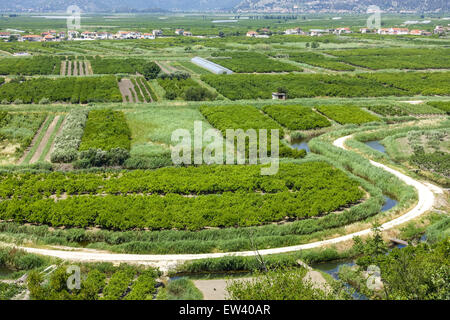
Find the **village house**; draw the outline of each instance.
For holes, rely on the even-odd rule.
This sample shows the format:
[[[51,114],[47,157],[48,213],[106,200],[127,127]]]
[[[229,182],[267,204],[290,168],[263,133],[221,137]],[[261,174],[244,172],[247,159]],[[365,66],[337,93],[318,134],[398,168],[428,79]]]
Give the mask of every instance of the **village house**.
[[[371,33],[374,31],[368,28],[361,28],[360,31],[361,34],[366,34]]]
[[[248,32],[247,32],[246,36],[249,37],[255,37],[259,34],[255,31],[250,31]]]
[[[154,30],[153,29],[152,34],[155,38],[159,36],[163,36],[163,31],[161,30]]]
[[[311,36],[320,36],[324,34],[329,34],[330,32],[330,30],[316,29],[313,29],[309,30],[310,37]]]
[[[347,27],[345,28],[339,28],[335,29],[333,33],[338,35],[343,34],[351,34],[352,32],[349,27],[348,29]]]
[[[434,34],[438,34],[440,35],[445,34],[445,28],[441,26],[436,26],[434,30]]]
[[[408,35],[409,33],[409,29],[407,28],[382,28],[378,30],[378,34],[385,35]]]
[[[184,29],[176,29],[175,32],[176,35],[183,35],[184,31]]]
[[[145,33],[143,34],[142,34],[141,38],[144,39],[151,39],[151,40],[155,39],[155,35],[152,33]]]
[[[52,36],[54,35],[48,34],[43,37],[43,41],[47,42],[56,41],[56,37]]]
[[[411,30],[410,33],[410,35],[416,35],[420,36],[423,35],[424,31],[422,30],[414,29],[416,30]]]
[[[286,35],[302,35],[306,34],[302,31],[303,30],[299,28],[295,28],[293,29],[287,29],[285,32]]]
[[[24,35],[26,36],[22,36],[21,41],[37,42],[42,41],[42,37],[39,35]]]
[[[184,31],[186,32],[183,32],[183,36],[188,36],[188,37],[192,36],[192,32],[188,31]]]
[[[112,34],[108,32],[101,32],[97,33],[96,39],[103,40],[113,39],[113,34]]]
[[[69,30],[67,33],[69,41],[70,40],[71,40],[75,38],[79,38],[80,37],[80,33],[78,31],[74,30]]]
[[[86,31],[81,33],[81,38],[86,39],[88,39],[93,40],[97,38],[97,33],[88,31]]]
[[[9,39],[11,35],[9,32],[0,32],[0,39]]]

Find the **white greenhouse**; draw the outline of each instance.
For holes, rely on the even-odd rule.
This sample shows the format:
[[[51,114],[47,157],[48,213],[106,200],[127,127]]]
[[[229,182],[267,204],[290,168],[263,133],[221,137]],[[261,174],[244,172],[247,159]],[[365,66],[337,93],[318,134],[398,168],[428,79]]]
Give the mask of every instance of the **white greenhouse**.
[[[217,64],[200,57],[196,57],[191,59],[191,62],[215,74],[231,74],[234,72]]]

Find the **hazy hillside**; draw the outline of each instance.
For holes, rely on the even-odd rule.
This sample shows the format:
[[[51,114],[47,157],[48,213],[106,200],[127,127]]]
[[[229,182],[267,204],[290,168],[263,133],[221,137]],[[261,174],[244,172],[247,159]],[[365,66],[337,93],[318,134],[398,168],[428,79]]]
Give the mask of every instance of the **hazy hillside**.
[[[103,11],[112,12],[141,11],[148,9],[158,9],[179,11],[181,10],[190,11],[195,10],[200,11],[223,10],[243,12],[253,11],[260,12],[360,12],[365,12],[368,5],[377,5],[383,10],[392,12],[411,11],[415,11],[419,12],[424,11],[449,11],[449,0],[430,0],[426,1],[420,0],[372,0],[368,2],[364,0],[251,0],[196,0],[198,1],[186,0],[16,0],[12,1],[0,0],[0,11],[37,12],[51,12],[64,11],[69,5],[76,4],[84,11],[89,12]]]

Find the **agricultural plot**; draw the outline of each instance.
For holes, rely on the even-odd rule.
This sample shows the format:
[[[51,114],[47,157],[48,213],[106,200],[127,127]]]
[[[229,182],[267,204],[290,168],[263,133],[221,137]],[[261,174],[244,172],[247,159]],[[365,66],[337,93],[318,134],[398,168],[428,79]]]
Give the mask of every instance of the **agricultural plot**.
[[[94,110],[89,112],[88,117],[80,147],[81,151],[92,149],[100,149],[106,151],[119,148],[121,149],[130,150],[130,137],[131,135],[130,130],[126,122],[123,112],[107,110],[102,110],[100,111]]]
[[[99,102],[121,102],[122,98],[118,87],[116,78],[113,76],[106,76],[102,77],[86,77],[51,79],[43,78],[39,78],[23,81],[15,80],[5,84],[0,87],[0,96],[2,100],[7,103],[26,104],[32,103],[55,102],[78,103]]]
[[[283,126],[291,130],[307,130],[321,128],[331,126],[331,124],[326,118],[319,114],[313,111],[311,108],[302,106],[292,105],[285,106],[265,106],[263,109],[264,112]]]
[[[127,230],[137,228],[141,229],[148,228],[154,230],[175,228],[179,229],[198,230],[208,227],[227,227],[260,225],[289,218],[294,220],[325,215],[339,209],[358,202],[363,195],[356,182],[350,179],[346,174],[324,162],[307,162],[300,164],[281,164],[278,174],[271,176],[260,176],[260,166],[208,166],[181,168],[165,168],[152,171],[131,171],[120,174],[70,173],[49,173],[35,174],[24,179],[22,174],[3,176],[0,183],[0,195],[4,200],[0,202],[0,220],[11,220],[21,223],[31,222],[56,226],[79,227],[100,226],[106,229]],[[60,199],[55,203],[54,199],[30,196],[38,194],[68,194],[64,199]],[[78,196],[87,193],[91,195]]]
[[[450,95],[450,86],[447,85],[450,83],[450,72],[431,72],[427,73],[421,72],[409,72],[405,73],[382,73],[362,74],[361,77],[381,83],[386,86],[398,88],[405,91],[410,95],[424,95],[428,96],[439,95]]]
[[[39,129],[48,116],[44,113],[14,113],[0,112],[0,160],[2,164],[12,164],[23,160],[19,160],[30,145]]]
[[[158,78],[158,83],[165,91],[165,98],[169,100],[173,100],[180,99],[190,101],[210,101],[215,100],[216,94],[205,88],[191,78],[182,79],[174,78]]]
[[[233,52],[221,52],[217,53],[218,57],[210,59],[209,60],[233,71],[237,73],[261,73],[284,72],[301,71],[303,70],[299,67],[272,59],[263,54],[252,52]]]
[[[41,56],[36,56],[34,57],[8,58],[4,58],[0,59],[0,75],[24,75],[28,76],[35,75],[54,75],[60,74],[61,61],[61,57]]]
[[[281,140],[285,133],[282,127],[276,122],[268,116],[263,114],[257,109],[251,106],[219,106],[215,107],[203,106],[199,109],[211,125],[221,131],[223,136],[226,137],[226,129],[232,129],[236,130],[241,129],[245,131],[250,129],[257,130],[258,140],[256,147],[259,151],[259,129],[266,129],[269,135],[271,131],[273,129],[279,130],[279,136]],[[285,157],[302,158],[307,154],[302,150],[294,150],[280,142],[280,156]],[[269,152],[271,149],[271,139],[270,136],[266,138],[268,145],[267,148]],[[246,150],[253,146],[249,141],[246,145]]]
[[[136,110],[132,112],[127,112],[125,115],[130,128],[132,137],[131,144],[130,159],[126,162],[127,167],[136,168],[157,168],[163,166],[173,166],[170,147],[175,145],[172,139],[172,132],[180,128],[186,129],[193,135],[195,122],[201,122],[203,130],[207,130],[212,128],[199,111],[198,108],[190,107],[186,107],[168,108],[164,106],[160,107],[153,107],[143,110]]]
[[[391,69],[411,69],[415,70],[436,69],[450,69],[450,49],[423,49],[415,48],[411,49],[401,48],[384,48],[382,49],[361,49],[341,50],[329,51],[328,53],[332,55],[337,56],[339,60],[349,64],[374,70]]]
[[[450,114],[450,101],[436,101],[432,102],[428,102],[427,104],[433,107],[443,111],[447,114]]]
[[[307,52],[289,52],[285,55],[287,55],[289,60],[314,66],[327,69],[338,71],[354,71],[355,67],[352,66],[339,61],[339,59],[324,55],[319,53]]]
[[[321,106],[317,107],[317,110],[325,115],[330,118],[341,124],[360,124],[377,121],[380,121],[380,118],[369,113],[356,106],[334,106],[331,105],[327,106]]]
[[[288,98],[321,97],[368,97],[391,96],[399,96],[411,94],[407,90],[395,88],[394,86],[387,86],[377,81],[377,78],[364,77],[360,76],[342,75],[308,74],[264,75],[233,74],[225,76],[219,75],[203,75],[202,80],[212,86],[220,93],[231,100],[250,99],[271,99],[272,93],[277,91],[281,87],[287,90]],[[437,87],[446,88],[443,81]]]
[[[409,160],[412,164],[424,170],[430,171],[447,178],[450,178],[450,154],[449,145],[450,135],[448,131],[442,130],[430,130],[428,131],[411,131],[407,136],[408,144],[411,146],[412,154]]]
[[[63,116],[59,115],[49,115],[44,123],[41,128],[39,134],[35,136],[29,150],[21,163],[22,164],[34,164],[38,162],[46,161],[48,152],[49,152],[54,138],[60,127],[64,118]]]
[[[92,75],[92,69],[89,61],[87,60],[65,60],[61,62],[61,75],[64,76],[79,76]]]
[[[149,63],[154,63],[144,59],[130,58],[119,59],[107,58],[102,58],[97,56],[89,60],[91,64],[93,72],[96,74],[134,74],[138,73],[142,74],[144,71],[144,66]]]
[[[371,111],[384,116],[398,116],[419,115],[428,115],[441,114],[445,114],[445,112],[439,109],[427,104],[409,104],[405,103],[405,104],[392,105],[388,106],[370,106],[366,108]]]
[[[88,114],[88,110],[73,110],[68,114],[59,134],[55,138],[54,146],[50,156],[51,163],[70,163],[74,161],[78,158],[78,150],[83,136]]]

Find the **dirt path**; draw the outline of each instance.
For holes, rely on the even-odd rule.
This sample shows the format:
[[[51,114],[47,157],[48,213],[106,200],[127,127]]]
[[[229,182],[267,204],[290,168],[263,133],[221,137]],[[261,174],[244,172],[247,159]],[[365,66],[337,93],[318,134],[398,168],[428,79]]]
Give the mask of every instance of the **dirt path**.
[[[56,138],[60,135],[63,128],[66,122],[67,118],[68,117],[65,117],[58,130],[57,135],[56,133],[55,138],[52,142],[52,144],[45,158],[45,161],[50,162],[51,162],[51,155],[53,152],[55,144]]]
[[[219,253],[195,254],[146,255],[132,254],[118,254],[86,249],[82,250],[75,250],[72,248],[64,248],[71,251],[61,250],[41,249],[37,248],[19,247],[30,253],[41,254],[71,261],[100,262],[116,262],[135,263],[149,265],[160,268],[162,271],[166,271],[186,261],[210,258],[219,258],[227,256],[254,256],[256,252],[250,251]],[[442,194],[443,190],[436,186],[429,184],[426,185],[382,164],[372,161],[371,164],[391,173],[407,184],[412,186],[417,190],[419,201],[415,207],[403,215],[388,222],[384,223],[381,227],[382,230],[387,230],[405,223],[416,218],[432,209],[435,202],[435,197],[434,193]],[[281,248],[266,249],[258,251],[261,255],[278,254],[322,247],[332,245],[351,240],[356,236],[365,236],[372,233],[372,229],[366,229],[361,231],[330,239],[311,243]],[[345,142],[353,136],[347,136],[337,139],[333,144],[338,147],[346,150]]]
[[[67,76],[72,76],[72,61],[68,60],[70,61],[67,61],[67,71],[68,69],[67,73]]]
[[[85,75],[84,70],[84,63],[83,61],[79,61],[78,63],[79,67],[79,74],[80,76],[84,76]]]
[[[37,149],[30,161],[30,165],[31,164],[38,162],[48,142],[50,137],[55,129],[56,126],[59,120],[60,116],[58,115],[57,117],[56,115],[52,122],[49,126],[46,132]]]
[[[90,61],[86,60],[84,62],[85,65],[86,75],[93,75],[93,72],[92,67],[90,63]]]
[[[193,280],[194,285],[202,292],[204,300],[226,300],[228,296],[226,289],[228,282],[239,281],[251,280],[251,278],[236,278],[228,280],[224,279],[200,280]]]
[[[74,61],[73,66],[73,76],[77,76],[79,75],[78,72],[78,61]]]
[[[61,76],[65,76],[66,74],[66,69],[67,61],[61,61],[61,70],[60,74]]]
[[[31,149],[33,148],[37,141],[42,130],[49,118],[49,116],[47,116],[47,117],[43,122],[41,126],[36,133],[31,143],[18,162],[18,164],[23,164],[24,161]]]

